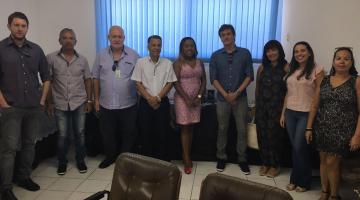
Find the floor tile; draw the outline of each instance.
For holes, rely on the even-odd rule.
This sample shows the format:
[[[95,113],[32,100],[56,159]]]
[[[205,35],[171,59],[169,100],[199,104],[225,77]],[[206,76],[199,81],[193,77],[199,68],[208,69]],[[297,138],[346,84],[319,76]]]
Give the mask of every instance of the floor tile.
[[[60,191],[48,191],[46,190],[42,192],[36,199],[37,200],[67,200],[70,196],[72,192]]]
[[[75,190],[78,192],[94,192],[94,193],[105,189],[106,187],[110,182],[111,181],[95,180],[86,180]]]
[[[190,199],[191,197],[192,187],[193,187],[191,183],[191,185],[187,185],[181,184],[179,198],[182,199]]]
[[[52,184],[48,189],[48,190],[63,191],[75,191],[84,180],[82,179],[76,179],[64,178],[60,178]]]
[[[230,163],[228,164],[227,165],[225,169],[223,173],[222,171],[222,173],[227,175],[236,177],[244,179],[246,179],[246,177],[244,173],[242,172],[237,164]]]
[[[191,199],[191,200],[195,199],[199,199],[201,186],[194,186],[192,190]]]
[[[69,200],[83,200],[88,197],[89,197],[93,194],[95,193],[89,193],[77,192],[73,192],[68,199]],[[105,199],[106,199],[106,197],[102,198]]]
[[[35,171],[33,174],[33,176],[46,177],[50,177],[57,178],[62,177],[57,174],[57,168],[54,164],[53,166],[47,165],[47,166],[40,170],[39,171]]]
[[[34,200],[44,191],[42,190],[36,191],[34,192],[26,190],[22,188],[20,188],[16,186],[14,186],[13,189],[13,191],[16,197],[21,200]]]
[[[206,177],[208,175],[202,174],[196,174],[194,178],[194,180],[193,187],[197,186],[201,186],[202,182]]]
[[[212,162],[213,163],[207,162],[199,162],[197,163],[196,174],[203,174],[208,175],[208,174],[217,172],[216,169],[216,163]]]
[[[87,179],[95,170],[96,169],[92,167],[88,167],[88,169],[86,173],[80,173],[78,169],[75,167],[71,167],[73,168],[68,169],[65,175],[64,175],[60,177],[66,178],[83,179]]]
[[[111,181],[113,176],[113,170],[101,169],[97,168],[99,169],[95,169],[93,173],[87,178],[90,180],[104,180]]]
[[[53,177],[32,177],[33,181],[37,183],[37,185],[38,183],[40,187],[43,191],[44,190],[48,189],[50,185],[51,185],[60,178],[56,177],[57,178]]]
[[[276,185],[273,179],[271,178],[262,178],[252,177],[248,177],[248,180],[251,181],[259,183],[266,184],[264,185],[276,186]]]

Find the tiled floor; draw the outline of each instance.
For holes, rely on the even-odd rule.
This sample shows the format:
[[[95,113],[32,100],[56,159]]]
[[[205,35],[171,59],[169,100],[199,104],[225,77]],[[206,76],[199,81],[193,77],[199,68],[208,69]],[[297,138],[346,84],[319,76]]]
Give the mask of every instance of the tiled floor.
[[[105,189],[109,190],[111,186],[112,175],[114,167],[114,165],[112,165],[106,169],[100,169],[97,167],[103,157],[99,156],[95,158],[87,158],[88,172],[84,174],[80,174],[75,166],[73,160],[69,163],[67,173],[63,176],[58,176],[56,173],[56,169],[57,163],[55,158],[45,160],[40,165],[33,173],[34,180],[41,186],[41,190],[36,192],[30,192],[15,186],[14,190],[17,197],[21,200],[81,200],[89,196],[94,193]],[[182,183],[180,193],[180,199],[187,200],[198,199],[202,180],[206,177],[207,174],[215,172],[215,167],[216,163],[212,162],[194,162],[193,173],[189,175],[183,174],[182,179]],[[251,170],[252,174],[248,175],[243,175],[237,165],[233,164],[228,164],[224,172],[222,173],[269,185],[284,189],[288,182],[290,169],[282,169],[280,175],[275,178],[269,178],[258,176],[258,172],[259,166],[251,166]],[[320,193],[319,180],[315,181],[313,190],[303,193],[290,192],[291,196],[293,196],[294,200],[306,200],[319,199]],[[179,161],[172,161],[182,170],[182,163]]]

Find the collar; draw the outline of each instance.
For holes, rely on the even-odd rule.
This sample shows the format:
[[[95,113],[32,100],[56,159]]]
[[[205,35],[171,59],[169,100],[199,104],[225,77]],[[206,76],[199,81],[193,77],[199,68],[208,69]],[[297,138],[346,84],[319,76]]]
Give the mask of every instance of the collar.
[[[155,64],[149,55],[148,57],[148,61],[153,64],[156,65],[158,65],[160,63],[161,59],[161,58],[160,56],[158,60]]]
[[[62,55],[63,51],[62,47],[58,52],[57,55],[60,56]],[[79,57],[79,55],[75,49],[74,50],[74,55],[77,57]]]
[[[11,38],[11,34],[7,39],[7,46],[13,45],[17,47],[18,47],[15,43],[12,37]],[[23,47],[25,46],[31,48],[32,48],[31,43],[25,38],[23,45]]]
[[[225,48],[222,48],[221,51],[221,53],[225,54],[229,54],[228,53]],[[238,48],[235,44],[234,51],[231,53],[236,53],[238,50]]]
[[[127,48],[124,44],[122,51],[125,55],[129,54],[127,52]],[[112,49],[110,45],[108,48],[108,52],[111,56],[112,54]]]

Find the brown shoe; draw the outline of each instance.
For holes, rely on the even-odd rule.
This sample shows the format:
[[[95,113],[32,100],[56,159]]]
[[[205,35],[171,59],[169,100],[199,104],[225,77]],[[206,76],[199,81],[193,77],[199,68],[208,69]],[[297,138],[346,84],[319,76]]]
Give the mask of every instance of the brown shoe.
[[[278,167],[274,168],[276,167],[272,167],[267,171],[266,175],[267,177],[272,178],[276,177],[279,173],[280,172],[280,168]]]
[[[259,170],[259,175],[261,176],[265,176],[269,169],[269,167],[265,166],[261,166]]]

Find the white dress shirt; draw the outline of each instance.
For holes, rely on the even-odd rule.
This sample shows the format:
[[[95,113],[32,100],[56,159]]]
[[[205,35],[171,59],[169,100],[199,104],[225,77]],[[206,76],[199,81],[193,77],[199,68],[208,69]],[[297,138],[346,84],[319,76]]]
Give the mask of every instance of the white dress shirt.
[[[138,59],[137,64],[136,62],[135,68],[132,75],[131,80],[137,81],[142,83],[148,93],[153,96],[157,96],[165,86],[168,82],[176,82],[177,80],[176,76],[173,69],[172,62],[165,58],[159,58],[158,62],[154,63],[149,56],[142,58]]]

